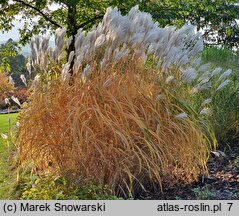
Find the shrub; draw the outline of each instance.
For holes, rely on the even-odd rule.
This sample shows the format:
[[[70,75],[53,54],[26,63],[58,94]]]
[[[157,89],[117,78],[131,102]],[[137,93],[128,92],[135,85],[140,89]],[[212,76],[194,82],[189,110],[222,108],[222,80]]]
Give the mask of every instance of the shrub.
[[[202,53],[203,61],[207,61],[216,66],[221,68],[225,70],[229,67],[234,70],[228,78],[230,83],[222,90],[213,95],[213,98],[211,106],[214,114],[213,123],[216,136],[219,142],[224,143],[229,143],[231,144],[236,143],[239,137],[239,113],[238,109],[239,105],[239,80],[238,76],[239,70],[239,63],[238,59],[239,57],[238,53],[232,51],[227,49],[209,48]],[[217,78],[220,76],[218,74]]]
[[[0,95],[0,109],[6,109],[7,107],[7,106],[5,102],[5,95],[1,94]]]
[[[27,102],[29,93],[28,94],[28,90],[25,88],[21,88],[23,89],[19,89],[15,91],[13,95],[17,98],[18,98],[19,102],[22,104],[25,102]]]
[[[14,86],[9,82],[9,79],[6,73],[0,72],[0,92],[1,94],[5,94],[9,92],[12,92],[14,90]]]
[[[0,109],[4,109],[8,107],[7,106],[4,100],[7,97],[11,94],[12,94],[14,90],[14,86],[9,82],[9,79],[6,73],[4,73],[0,72]]]

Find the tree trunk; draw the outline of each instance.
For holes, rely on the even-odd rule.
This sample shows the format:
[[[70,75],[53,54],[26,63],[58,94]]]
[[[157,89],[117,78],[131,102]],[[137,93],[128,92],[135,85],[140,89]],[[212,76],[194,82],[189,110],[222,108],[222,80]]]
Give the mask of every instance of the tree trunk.
[[[75,45],[74,47],[75,41],[75,36],[77,32],[77,23],[76,19],[77,11],[76,13],[77,0],[68,0],[68,5],[67,3],[68,9],[67,26],[67,33],[68,39],[71,35],[73,37],[68,49],[67,50],[67,61],[69,60],[69,56],[72,51],[75,51]],[[71,77],[73,74],[73,69],[75,57],[74,57],[70,65],[70,71]]]

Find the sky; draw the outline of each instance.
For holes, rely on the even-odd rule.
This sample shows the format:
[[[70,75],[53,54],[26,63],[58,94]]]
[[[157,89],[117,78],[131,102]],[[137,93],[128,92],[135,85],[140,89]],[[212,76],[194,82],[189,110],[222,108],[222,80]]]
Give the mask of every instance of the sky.
[[[23,27],[24,23],[24,22],[19,19],[13,22],[14,26],[15,27],[11,28],[13,29],[8,32],[2,33],[0,30],[0,42],[5,41],[6,41],[10,38],[14,40],[14,41],[18,41],[20,36],[19,34],[19,30],[18,29]],[[51,35],[50,40],[54,40],[54,37],[52,36]]]
[[[15,42],[15,40],[19,40],[19,36],[18,29],[22,27],[23,27],[23,21],[22,23],[19,19],[18,21],[15,21],[13,22],[14,26],[12,30],[3,34],[4,33],[0,32],[0,41],[5,41],[9,39],[10,38],[12,38]]]

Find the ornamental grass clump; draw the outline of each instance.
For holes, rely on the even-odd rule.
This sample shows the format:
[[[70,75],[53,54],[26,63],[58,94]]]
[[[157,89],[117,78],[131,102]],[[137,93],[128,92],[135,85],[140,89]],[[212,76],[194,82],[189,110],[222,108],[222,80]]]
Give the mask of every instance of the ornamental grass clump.
[[[32,40],[33,55],[29,61],[28,67],[32,69],[43,70],[44,74],[38,74],[33,82],[33,89],[30,101],[23,109],[20,115],[21,123],[18,139],[21,163],[32,161],[36,171],[40,172],[44,171],[57,172],[70,179],[72,183],[82,185],[85,179],[90,179],[101,185],[108,185],[115,194],[120,194],[127,197],[130,192],[135,196],[143,190],[157,191],[165,185],[170,185],[182,182],[187,183],[197,180],[200,174],[207,172],[206,165],[212,146],[216,143],[205,111],[200,110],[210,103],[209,98],[199,110],[190,100],[195,96],[192,92],[194,83],[208,69],[208,65],[200,66],[197,55],[202,49],[202,40],[193,26],[185,26],[181,29],[170,27],[163,29],[158,27],[152,20],[149,14],[140,12],[135,6],[126,16],[122,16],[118,10],[109,8],[101,23],[86,34],[81,28],[75,38],[75,50],[69,54],[68,62],[64,62],[63,41],[65,30],[61,29],[56,31],[56,47],[48,53],[45,46],[46,40]],[[72,39],[72,36],[67,42],[68,47]],[[207,82],[201,82],[196,89]],[[35,65],[43,62],[41,67]]]
[[[157,74],[144,71],[132,67],[123,74],[116,70],[115,76],[110,70],[103,75],[92,78],[86,85],[79,80],[75,80],[75,85],[71,86],[59,80],[55,81],[46,89],[37,89],[37,93],[32,95],[31,102],[21,114],[21,124],[18,140],[20,144],[21,160],[33,160],[36,168],[43,170],[47,169],[59,172],[76,183],[81,183],[81,179],[94,179],[97,183],[109,185],[115,193],[130,192],[137,193],[137,190],[157,188],[158,191],[163,184],[174,184],[179,181],[188,182],[196,180],[201,172],[206,172],[206,164],[210,151],[211,146],[202,128],[190,117],[177,118],[175,114],[183,112],[190,112],[187,108],[179,105],[176,98],[158,84]],[[164,99],[156,100],[158,94],[164,94]]]

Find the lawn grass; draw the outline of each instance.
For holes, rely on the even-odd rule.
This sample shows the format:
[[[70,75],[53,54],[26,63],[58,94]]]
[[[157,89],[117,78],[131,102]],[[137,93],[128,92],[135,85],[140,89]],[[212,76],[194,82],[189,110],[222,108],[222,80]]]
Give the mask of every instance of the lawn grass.
[[[11,169],[10,164],[10,159],[9,159],[11,151],[12,151],[12,147],[10,145],[10,150],[6,144],[5,139],[4,141],[0,135],[0,199],[7,199],[11,198],[10,195],[11,188],[12,184],[11,184],[15,178],[15,174],[14,170]],[[8,135],[10,130],[14,126],[16,121],[17,115],[16,113],[12,114],[1,114],[0,117],[0,134],[3,133],[7,135]],[[9,116],[10,118],[10,125],[9,122]]]

